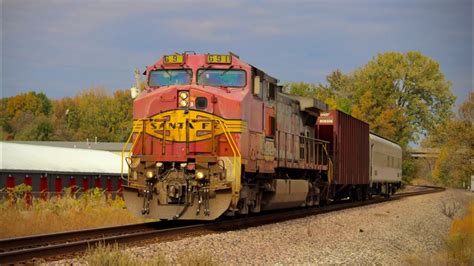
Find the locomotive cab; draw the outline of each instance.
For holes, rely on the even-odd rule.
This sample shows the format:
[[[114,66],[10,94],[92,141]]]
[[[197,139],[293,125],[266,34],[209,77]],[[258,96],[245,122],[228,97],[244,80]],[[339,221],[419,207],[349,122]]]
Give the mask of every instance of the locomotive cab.
[[[145,71],[147,83],[143,92],[135,98],[133,112],[134,119],[133,131],[128,142],[133,144],[126,159],[129,170],[128,184],[124,192],[128,209],[137,214],[160,219],[197,219],[214,220],[230,208],[232,201],[238,201],[239,182],[235,177],[241,175],[241,158],[240,149],[241,135],[246,129],[246,121],[242,119],[241,102],[249,92],[251,76],[251,66],[242,62],[235,54],[219,55],[174,54],[165,56]]]

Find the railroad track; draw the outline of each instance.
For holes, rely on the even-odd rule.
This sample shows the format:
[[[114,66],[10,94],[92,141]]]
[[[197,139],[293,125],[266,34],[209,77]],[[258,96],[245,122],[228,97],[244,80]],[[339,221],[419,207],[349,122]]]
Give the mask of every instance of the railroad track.
[[[33,258],[42,258],[83,251],[100,243],[108,244],[117,243],[123,244],[155,238],[158,241],[169,241],[181,238],[215,232],[234,230],[272,223],[324,213],[400,199],[406,197],[439,192],[445,190],[444,188],[428,186],[424,186],[424,190],[402,193],[398,193],[387,199],[379,197],[367,201],[353,202],[347,202],[326,206],[322,208],[304,208],[288,211],[271,212],[261,215],[242,218],[228,219],[220,221],[204,223],[199,223],[188,221],[166,221],[102,228],[84,230],[24,237],[0,240],[0,264],[32,261]]]

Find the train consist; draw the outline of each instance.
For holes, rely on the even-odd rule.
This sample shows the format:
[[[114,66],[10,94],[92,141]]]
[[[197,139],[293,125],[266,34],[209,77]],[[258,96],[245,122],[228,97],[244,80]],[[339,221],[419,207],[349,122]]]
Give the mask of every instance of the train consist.
[[[335,200],[346,198],[361,200],[377,195],[390,196],[401,184],[401,149],[397,144],[369,132],[369,125],[342,112],[328,109],[326,104],[315,99],[285,94],[277,80],[231,53],[223,55],[185,53],[164,56],[154,64],[147,67],[145,72],[147,84],[141,93],[132,88],[134,98],[133,117],[133,131],[128,141],[133,145],[126,159],[128,166],[128,183],[124,188],[124,195],[127,207],[133,213],[147,217],[165,219],[213,220],[223,216],[256,213],[267,210],[327,204]]]

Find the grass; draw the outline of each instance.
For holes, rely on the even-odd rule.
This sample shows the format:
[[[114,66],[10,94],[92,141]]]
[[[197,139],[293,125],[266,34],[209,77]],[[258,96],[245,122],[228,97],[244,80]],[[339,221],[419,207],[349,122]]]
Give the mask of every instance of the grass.
[[[150,257],[137,257],[132,255],[131,253],[125,252],[116,244],[110,245],[100,244],[88,249],[81,259],[89,265],[101,265],[110,266],[114,265],[125,266],[139,265],[143,266],[178,265],[197,265],[201,266],[216,265],[213,259],[205,254],[199,255],[188,253],[181,254],[177,262],[170,262],[162,254],[155,254]]]
[[[426,265],[430,264],[439,265],[474,265],[474,201],[471,201],[469,205],[467,214],[461,218],[453,220],[450,232],[444,236],[444,248],[433,255],[429,256],[412,256],[407,259],[407,263],[413,265]]]
[[[145,220],[132,216],[124,207],[124,201],[120,198],[113,200],[106,197],[104,192],[99,189],[93,189],[79,196],[66,190],[62,197],[53,197],[48,200],[43,200],[39,198],[29,198],[29,193],[32,187],[21,185],[9,191],[6,199],[0,201],[0,239],[14,237],[83,229],[108,226],[113,226],[145,222]]]

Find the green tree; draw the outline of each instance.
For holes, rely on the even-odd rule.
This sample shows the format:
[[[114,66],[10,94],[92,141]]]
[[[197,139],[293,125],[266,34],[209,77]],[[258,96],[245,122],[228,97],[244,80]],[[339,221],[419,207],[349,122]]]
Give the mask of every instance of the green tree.
[[[124,90],[118,90],[111,97],[105,88],[98,87],[85,90],[75,97],[67,101],[58,102],[56,116],[58,125],[62,125],[62,131],[57,134],[61,133],[71,137],[73,140],[93,140],[97,137],[98,141],[125,141],[131,129],[132,123],[132,100],[129,95],[129,92]]]
[[[474,92],[471,92],[468,98],[460,107],[457,117],[449,119],[438,125],[437,129],[430,134],[427,139],[422,142],[423,146],[430,147],[439,148],[439,154],[432,173],[433,179],[437,182],[446,185],[456,187],[462,187],[468,184],[470,179],[470,175],[474,172],[474,165],[472,161],[474,158],[474,123],[472,114],[474,113]]]
[[[437,62],[430,58],[425,56],[418,52],[407,52],[406,54],[394,52],[389,52],[377,56],[366,65],[353,73],[354,83],[352,114],[357,117],[368,122],[371,126],[372,130],[396,141],[405,146],[411,141],[418,142],[420,134],[425,134],[434,130],[436,126],[450,117],[451,111],[455,98],[451,92],[451,83],[446,80]]]
[[[131,131],[132,127],[132,111],[133,101],[130,96],[130,92],[127,90],[118,90],[114,92],[112,100],[112,110],[111,108],[112,116],[112,122],[115,126],[113,129],[113,141],[121,142],[126,141]]]
[[[50,123],[45,121],[45,118],[49,116],[53,107],[50,101],[44,93],[37,93],[32,91],[32,92],[23,93],[9,98],[2,99],[1,124],[3,133],[8,138],[12,138],[20,140],[30,140],[40,138],[43,140],[47,140],[51,138],[52,128]],[[39,125],[36,120],[41,121]]]
[[[316,85],[304,83],[296,83],[286,84],[285,88],[291,93],[315,97],[326,102],[330,107],[339,109],[369,123],[372,131],[398,142],[405,148],[409,142],[415,142],[419,140],[420,135],[427,134],[435,129],[436,125],[450,117],[451,111],[455,98],[451,92],[451,83],[446,80],[436,61],[417,52],[411,52],[404,53],[392,52],[380,54],[375,57],[365,65],[359,68],[350,74],[344,74],[338,69],[327,76],[327,85]]]
[[[51,119],[54,129],[54,134],[53,139],[58,140],[69,141],[74,140],[78,140],[77,135],[80,128],[78,106],[76,97],[65,97],[65,98],[54,100],[53,103],[54,106]]]
[[[20,140],[33,140],[44,141],[51,140],[53,133],[53,126],[50,119],[43,115],[38,117],[28,118],[31,121],[21,128],[22,129],[15,134],[15,139]]]

